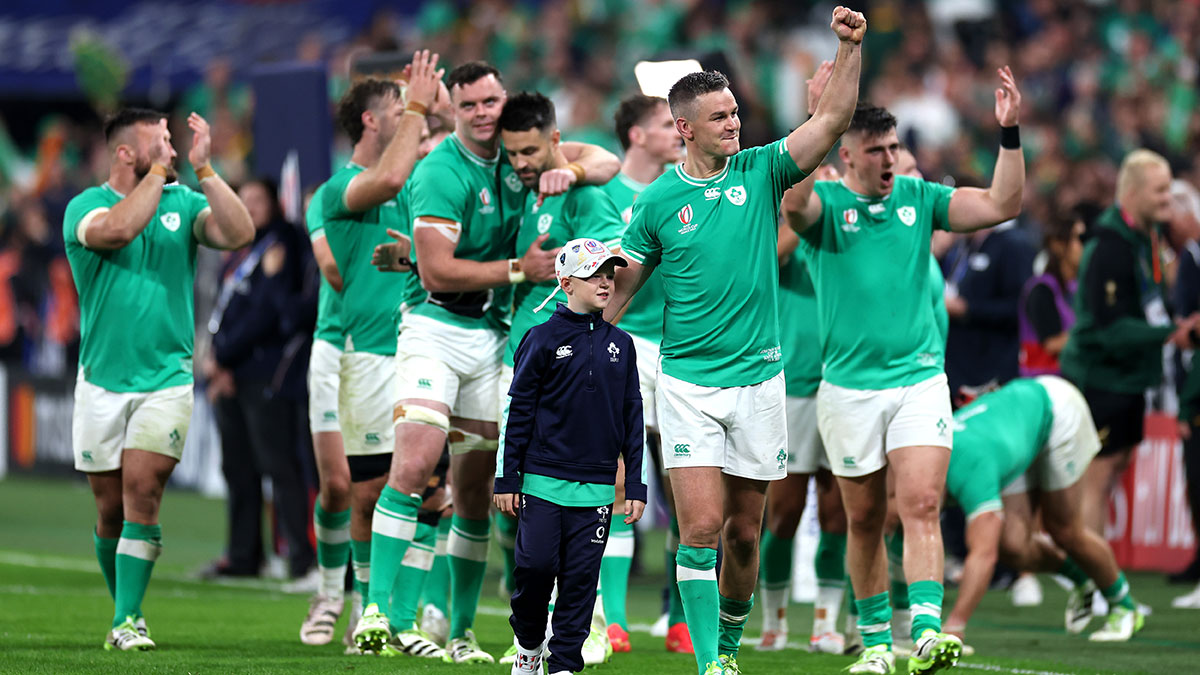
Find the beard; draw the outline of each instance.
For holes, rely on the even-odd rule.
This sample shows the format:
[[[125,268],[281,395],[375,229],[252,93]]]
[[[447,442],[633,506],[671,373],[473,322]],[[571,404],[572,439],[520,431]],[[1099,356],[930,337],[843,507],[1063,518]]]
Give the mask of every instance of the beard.
[[[145,177],[149,172],[151,167],[154,162],[148,157],[140,156],[135,161],[134,169],[135,175],[139,181]],[[178,181],[178,174],[172,162],[164,164],[167,174],[164,182],[171,183]]]

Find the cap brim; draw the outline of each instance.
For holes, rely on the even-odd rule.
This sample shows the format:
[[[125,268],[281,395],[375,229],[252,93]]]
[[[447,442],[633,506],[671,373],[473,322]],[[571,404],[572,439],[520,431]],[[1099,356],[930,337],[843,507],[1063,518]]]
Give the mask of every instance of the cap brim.
[[[600,261],[596,268],[596,271],[610,260],[615,261],[615,265],[619,267],[628,267],[628,261],[623,257],[617,254],[611,253]],[[593,272],[585,276],[581,276],[576,273],[569,274],[568,276],[586,279],[593,275],[597,272]]]

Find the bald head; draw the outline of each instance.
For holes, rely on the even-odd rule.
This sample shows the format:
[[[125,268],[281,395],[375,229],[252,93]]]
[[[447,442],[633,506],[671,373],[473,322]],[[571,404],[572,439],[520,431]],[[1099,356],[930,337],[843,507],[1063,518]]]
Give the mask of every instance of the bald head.
[[[1165,158],[1157,153],[1146,149],[1138,149],[1129,153],[1122,161],[1117,178],[1117,202],[1138,224],[1143,226],[1158,222],[1164,222],[1170,218],[1171,210],[1170,192],[1171,172],[1169,164]]]

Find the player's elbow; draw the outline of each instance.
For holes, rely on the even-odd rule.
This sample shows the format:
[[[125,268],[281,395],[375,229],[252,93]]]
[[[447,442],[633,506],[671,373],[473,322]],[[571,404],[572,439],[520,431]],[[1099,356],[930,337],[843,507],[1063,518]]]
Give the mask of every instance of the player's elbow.
[[[456,290],[447,276],[443,274],[433,266],[424,263],[420,268],[421,272],[421,283],[423,288],[430,293],[436,293],[453,292]]]

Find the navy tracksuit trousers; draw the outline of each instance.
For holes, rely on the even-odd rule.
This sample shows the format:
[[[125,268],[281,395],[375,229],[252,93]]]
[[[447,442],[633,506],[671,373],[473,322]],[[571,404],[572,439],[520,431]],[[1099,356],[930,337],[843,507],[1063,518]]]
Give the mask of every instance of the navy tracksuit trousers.
[[[552,621],[552,636],[549,643],[548,672],[581,672],[584,668],[581,650],[589,631],[596,597],[601,561],[613,515],[611,505],[596,507],[567,507],[530,495],[522,495],[516,539],[514,580],[516,587],[511,599],[511,625],[521,648],[535,650],[544,642],[549,600],[556,580],[559,588]]]

